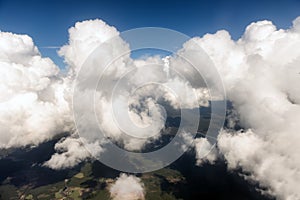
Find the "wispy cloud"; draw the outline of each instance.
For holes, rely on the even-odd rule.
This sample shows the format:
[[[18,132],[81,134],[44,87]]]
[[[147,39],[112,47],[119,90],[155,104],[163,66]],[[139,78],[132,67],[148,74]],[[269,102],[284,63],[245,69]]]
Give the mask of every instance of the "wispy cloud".
[[[38,48],[42,49],[58,49],[62,47],[60,46],[42,46]]]

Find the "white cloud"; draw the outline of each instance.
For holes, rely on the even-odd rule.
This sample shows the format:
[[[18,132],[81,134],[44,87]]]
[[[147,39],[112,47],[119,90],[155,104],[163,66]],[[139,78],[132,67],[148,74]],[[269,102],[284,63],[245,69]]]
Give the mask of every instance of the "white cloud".
[[[106,41],[115,36],[119,35],[119,32],[113,27],[108,25],[101,20],[97,19],[95,20],[89,20],[81,22],[77,22],[74,27],[69,28],[69,40],[68,44],[62,47],[59,51],[59,55],[63,56],[66,62],[71,68],[71,72],[77,73],[80,68],[84,62],[93,51],[102,43]],[[113,52],[108,52],[113,49],[106,49],[108,54]]]
[[[50,168],[60,170],[58,169],[63,169],[72,167],[87,159],[88,158],[94,158],[100,155],[103,150],[100,145],[97,141],[94,143],[87,143],[85,139],[84,138],[66,137],[68,138],[64,138],[57,143],[55,145],[55,150],[60,153],[55,153],[50,159],[44,163],[44,166],[46,166]],[[89,151],[89,149],[93,149],[93,152]]]
[[[234,42],[226,31],[219,31],[215,34],[208,34],[201,38],[192,39],[200,44],[211,57],[216,66],[222,75],[228,97],[233,103],[236,112],[233,116],[232,123],[237,121],[247,130],[243,132],[237,132],[232,130],[222,131],[218,139],[218,145],[221,152],[227,160],[230,169],[240,167],[246,171],[251,172],[251,178],[257,180],[262,185],[270,188],[270,192],[280,199],[300,199],[298,187],[300,180],[300,161],[298,153],[300,149],[299,141],[300,137],[299,133],[300,107],[300,39],[299,18],[297,18],[290,29],[284,30],[276,28],[270,21],[262,21],[250,24],[241,38]]]
[[[202,164],[207,163],[214,164],[218,157],[218,154],[216,148],[211,144],[209,142],[206,138],[198,138],[194,140],[195,149],[196,153],[197,165],[201,166]]]
[[[193,54],[194,45],[191,41],[198,43],[210,57],[222,76],[229,100],[233,102],[234,107],[232,123],[238,122],[245,128],[245,132],[229,130],[223,130],[218,139],[219,149],[226,159],[230,169],[239,167],[252,173],[251,177],[270,189],[279,199],[300,199],[300,194],[297,187],[300,182],[299,136],[300,104],[300,18],[297,18],[289,30],[278,29],[269,21],[262,21],[250,24],[246,29],[244,35],[237,41],[233,41],[227,31],[221,30],[214,34],[207,34],[201,38],[196,37],[184,44],[184,48],[177,52],[180,56],[189,55],[200,63],[206,62],[205,58]],[[100,20],[92,20],[77,23],[69,31],[69,43],[60,49],[59,54],[64,57],[69,69],[68,75],[64,78],[50,59],[42,57],[29,36],[0,32],[0,147],[5,148],[22,146],[30,144],[38,144],[62,132],[73,131],[74,127],[72,122],[70,104],[72,86],[76,74],[88,56],[100,44],[112,37],[117,36],[116,40],[108,42],[102,48],[103,57],[96,59],[97,69],[91,68],[83,72],[83,85],[80,111],[84,120],[88,121],[90,116],[84,103],[88,102],[88,95],[92,90],[92,82],[98,79],[98,73],[106,67],[107,61],[122,52],[130,51],[129,45],[120,38],[117,30]],[[195,106],[189,99],[190,94],[195,92],[201,105],[207,105],[207,101],[212,95],[205,88],[204,82],[198,78],[183,60],[175,56],[162,59],[157,57],[140,60],[132,60],[128,54],[111,65],[106,75],[106,87],[98,88],[96,95],[98,119],[101,127],[115,140],[122,141],[127,149],[141,149],[147,141],[124,136],[119,126],[114,123],[114,117],[110,104],[111,96],[107,94],[128,69],[136,69],[131,78],[124,81],[119,94],[113,99],[121,109],[123,116],[128,115],[135,126],[123,126],[138,135],[138,128],[152,124],[155,131],[160,127],[164,119],[164,110],[158,105],[159,97],[163,98],[176,108],[180,105],[171,89],[184,97],[183,107],[191,108]],[[72,166],[92,155],[98,156],[103,151],[99,146],[102,141],[94,140],[95,127],[89,126],[81,140],[85,140],[87,145],[97,145],[96,150],[88,153],[82,149],[78,139],[69,137],[56,145],[57,152],[46,164],[47,166],[58,169]],[[166,85],[170,90],[154,86],[144,87],[132,94],[136,86],[144,82],[147,77],[157,80],[170,80]],[[170,66],[190,77],[193,88],[170,71]],[[209,143],[203,139],[197,139],[196,148],[210,149]],[[201,164],[204,151],[197,151],[198,164]],[[128,102],[126,96],[131,96],[130,102],[133,109],[125,109]],[[213,163],[218,155],[213,153],[207,161]],[[146,64],[161,67],[148,69],[142,66]],[[148,136],[152,134],[145,129],[141,136]],[[120,180],[127,179],[126,175],[121,175]],[[147,95],[146,103],[140,100]],[[150,75],[143,79],[145,73]],[[210,73],[210,69],[203,69]],[[149,113],[149,107],[153,108]]]
[[[0,84],[0,124],[1,128],[0,143],[1,148],[17,147],[40,143],[50,139],[63,132],[74,132],[73,114],[71,109],[72,92],[75,79],[85,87],[79,89],[82,95],[80,99],[81,104],[79,110],[83,122],[89,123],[92,114],[86,105],[93,90],[92,83],[99,79],[99,73],[105,69],[108,61],[123,52],[130,52],[129,45],[118,36],[119,32],[113,27],[100,20],[89,20],[87,21],[79,22],[69,29],[69,42],[59,50],[59,54],[63,56],[68,67],[67,75],[61,74],[59,68],[48,58],[43,58],[29,36],[2,32],[0,34],[1,45],[0,50]],[[160,137],[160,129],[164,126],[165,112],[159,103],[163,99],[176,108],[180,105],[176,96],[176,91],[182,98],[181,107],[192,108],[199,105],[188,98],[195,93],[199,100],[199,104],[207,106],[208,94],[204,87],[194,88],[170,71],[170,64],[178,66],[184,62],[174,58],[162,59],[158,57],[151,57],[144,60],[132,60],[128,53],[110,65],[105,75],[106,85],[97,89],[96,96],[96,109],[100,127],[107,133],[109,137],[124,144],[125,148],[131,150],[139,150],[149,141]],[[110,105],[112,98],[109,94],[112,88],[124,73],[132,69],[136,70],[131,79],[127,78],[121,87],[120,92],[113,100],[122,116],[129,116],[118,121],[122,124],[115,123],[112,109]],[[169,80],[166,85],[144,87],[135,93],[135,88],[145,81],[145,73],[149,74],[148,78],[152,78],[158,81]],[[86,130],[82,137],[89,143],[94,143],[98,124],[91,124]],[[94,63],[86,63],[88,70],[80,71],[85,61],[98,46],[105,43],[100,50],[101,58],[93,59]],[[126,130],[130,133],[141,138],[129,137],[123,134],[121,130]],[[54,155],[51,162],[57,159],[65,153]],[[146,65],[154,65],[156,69],[144,67]],[[81,79],[75,76],[81,71]],[[147,101],[141,101],[147,94]],[[58,144],[67,144],[65,141]],[[130,104],[128,109],[128,99]],[[99,143],[104,142],[99,139]]]
[[[189,149],[190,148],[194,148],[196,155],[196,164],[199,166],[203,165],[205,163],[214,164],[215,162],[218,158],[218,153],[216,147],[210,143],[207,139],[208,138],[194,138],[192,134],[186,132],[182,132],[181,134],[182,140],[183,138],[183,143],[181,146],[182,150],[185,151]],[[192,144],[189,146],[187,145]]]
[[[76,127],[82,127],[85,122],[90,125],[82,131],[78,133],[89,141],[102,140],[102,136],[97,133],[98,123],[105,135],[123,144],[127,150],[139,150],[145,146],[148,142],[161,136],[160,131],[164,126],[165,118],[165,111],[159,103],[163,99],[175,108],[179,108],[179,104],[184,108],[193,108],[197,107],[201,104],[207,106],[209,95],[205,88],[201,87],[193,88],[188,82],[181,79],[174,72],[170,72],[168,66],[173,61],[174,65],[183,64],[175,59],[169,62],[159,57],[152,57],[142,60],[134,60],[129,57],[130,46],[121,38],[114,27],[109,26],[100,20],[88,20],[90,21],[79,22],[73,27],[69,29],[69,43],[62,47],[60,53],[65,59],[70,68],[69,79],[76,79],[76,83],[77,93],[79,101],[75,101],[76,112],[80,119]],[[101,73],[104,73],[102,85],[98,87],[95,93],[95,106],[98,122],[94,123],[90,120],[94,113],[94,107],[90,105],[89,100],[94,97],[94,92],[95,88],[92,84],[97,82]],[[116,60],[111,63],[114,58],[122,53],[129,53]],[[159,84],[146,85],[143,83],[156,82]],[[181,96],[181,103],[173,96]],[[74,76],[73,72],[79,72],[78,77]],[[113,88],[115,92],[115,96],[111,96]],[[131,74],[127,77],[122,77],[127,73]],[[193,94],[199,102],[193,100]],[[89,55],[93,50],[95,54]],[[117,89],[113,86],[119,84]],[[117,113],[112,109],[116,107]],[[101,48],[96,48],[101,44]],[[83,61],[89,57],[88,61]]]
[[[37,145],[42,142],[51,138],[57,134],[72,130],[71,116],[68,101],[65,96],[65,85],[63,79],[59,77],[59,69],[50,59],[41,57],[40,53],[30,37],[26,35],[18,35],[4,32],[0,32],[0,116],[0,148],[4,148],[25,146],[29,144]]]
[[[141,179],[135,176],[131,175],[127,175],[123,173],[122,172],[114,184],[110,186],[110,189],[109,189],[111,196],[114,200],[144,200],[145,191],[144,190],[144,185],[141,181]]]

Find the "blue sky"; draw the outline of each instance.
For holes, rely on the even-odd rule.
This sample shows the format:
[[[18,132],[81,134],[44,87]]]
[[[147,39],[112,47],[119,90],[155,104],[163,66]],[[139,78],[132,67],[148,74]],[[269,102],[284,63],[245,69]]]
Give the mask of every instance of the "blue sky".
[[[73,26],[75,22],[90,19],[99,18],[114,26],[120,31],[126,30],[139,27],[151,26],[155,26],[174,29],[190,36],[201,36],[207,33],[213,33],[221,29],[225,29],[229,31],[234,39],[238,38],[249,23],[255,21],[265,19],[273,21],[276,26],[280,28],[285,28],[290,27],[293,19],[300,15],[300,0],[286,0],[258,1],[250,0],[246,1],[240,0],[228,1],[206,0],[191,1],[177,0],[162,0],[158,1],[154,0],[122,0],[124,1],[108,0],[103,1],[83,0],[79,1],[73,0],[25,0],[21,1],[7,0],[0,0],[0,30],[18,33],[22,33],[30,35],[44,56],[49,56],[58,66],[63,66],[63,60],[56,55],[56,49],[47,49],[41,47],[50,46],[61,46],[66,43],[68,39],[68,35],[67,31],[69,27]]]

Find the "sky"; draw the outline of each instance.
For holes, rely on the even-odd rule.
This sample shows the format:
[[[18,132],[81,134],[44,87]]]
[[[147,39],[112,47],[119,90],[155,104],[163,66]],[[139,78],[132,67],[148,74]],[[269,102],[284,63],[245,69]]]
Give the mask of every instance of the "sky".
[[[63,60],[56,54],[57,48],[44,48],[47,47],[58,47],[67,43],[68,37],[68,29],[78,21],[98,18],[117,28],[119,31],[123,31],[134,28],[153,26],[173,29],[181,32],[189,36],[201,36],[207,33],[214,33],[218,30],[225,29],[229,31],[234,39],[240,38],[246,26],[251,22],[265,19],[270,20],[279,28],[287,28],[291,26],[291,22],[299,15],[300,5],[300,0],[277,0],[275,5],[274,1],[244,1],[200,0],[196,1],[170,0],[159,1],[157,0],[129,0],[125,1],[107,0],[88,0],[84,1],[72,0],[27,0],[23,1],[7,0],[0,0],[0,30],[22,34],[27,34],[32,37],[43,56],[49,57],[60,67],[64,67]]]
[[[246,173],[241,175],[247,180],[255,181],[278,199],[300,199],[299,185],[300,181],[300,123],[300,77],[300,3],[296,1],[199,1],[195,2],[179,1],[96,1],[0,1],[0,39],[0,148],[6,149],[38,145],[57,137],[61,137],[61,133],[68,133],[65,137],[56,142],[51,159],[39,165],[57,170],[71,168],[84,161],[94,158],[115,169],[137,173],[136,169],[128,169],[127,166],[138,166],[139,170],[150,171],[165,161],[153,162],[140,162],[129,153],[124,156],[115,151],[103,135],[124,146],[125,152],[140,151],[147,148],[147,144],[160,140],[165,132],[160,130],[164,127],[168,108],[176,110],[192,110],[211,105],[213,117],[220,118],[227,113],[225,126],[221,123],[221,131],[216,130],[215,123],[211,121],[216,134],[212,143],[206,138],[193,138],[190,134],[196,132],[193,128],[200,125],[196,115],[185,120],[182,115],[180,126],[177,133],[184,143],[179,143],[173,139],[176,149],[167,150],[168,156],[152,156],[156,158],[168,157],[188,148],[185,144],[192,143],[196,154],[197,166],[205,162],[212,164],[220,158],[225,160],[229,171],[242,169]],[[170,28],[194,38],[187,41],[178,52],[168,58],[154,57],[142,60],[130,58],[128,54],[120,57],[114,62],[110,62],[120,53],[130,51],[130,46],[118,36],[99,48],[100,57],[94,49],[108,39],[117,35],[116,27],[120,32],[136,28],[148,26]],[[230,101],[232,105],[226,113],[213,113],[214,101]],[[137,186],[141,180],[120,175],[119,183],[129,179]],[[62,68],[67,65],[66,73],[62,73],[52,61]],[[61,47],[60,54],[65,60],[65,65],[56,52]],[[199,46],[210,56],[204,56]],[[137,160],[138,164],[124,163]],[[170,43],[177,41],[168,36]],[[161,149],[150,155],[158,155]],[[118,180],[114,188],[119,188]],[[142,194],[139,186],[137,194]],[[70,36],[67,30],[72,27]],[[41,56],[37,50],[36,46],[40,49]],[[163,110],[163,103],[168,105]],[[183,129],[181,124],[187,124]]]

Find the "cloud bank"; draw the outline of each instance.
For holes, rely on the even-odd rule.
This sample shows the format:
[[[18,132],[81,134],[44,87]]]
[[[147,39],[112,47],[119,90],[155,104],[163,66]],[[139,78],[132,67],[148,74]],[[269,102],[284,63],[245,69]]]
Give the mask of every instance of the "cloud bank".
[[[300,121],[300,45],[299,18],[297,18],[290,29],[285,30],[276,28],[270,21],[262,21],[250,24],[241,38],[237,41],[232,40],[228,32],[219,30],[216,34],[208,34],[201,38],[194,38],[209,54],[222,75],[227,92],[228,98],[233,104],[235,115],[231,115],[231,122],[237,123],[245,129],[245,131],[223,130],[218,139],[218,146],[228,163],[229,169],[240,168],[251,173],[250,178],[258,181],[261,185],[266,186],[270,189],[270,193],[275,195],[280,199],[300,199],[298,187],[300,180],[299,138]]]
[[[229,169],[241,168],[251,174],[250,178],[269,188],[269,193],[276,195],[280,199],[300,199],[298,187],[300,180],[300,158],[298,154],[300,147],[300,122],[300,18],[296,18],[289,30],[278,29],[269,21],[261,21],[250,24],[241,38],[236,41],[232,40],[229,33],[223,30],[216,33],[193,38],[184,44],[178,55],[189,54],[193,49],[192,42],[196,42],[207,52],[222,76],[228,97],[233,104],[233,114],[229,116],[230,126],[221,131],[218,140],[219,153],[226,159]],[[76,133],[72,117],[71,93],[76,75],[92,51],[109,38],[118,37],[119,31],[100,20],[90,20],[76,23],[69,31],[69,42],[59,50],[59,54],[64,57],[69,69],[67,75],[60,74],[58,67],[48,58],[43,58],[29,36],[0,32],[0,147],[5,148],[37,145],[63,132]],[[183,104],[188,109],[196,106],[189,101],[189,93],[185,94],[186,91],[197,91],[199,105],[206,105],[210,97],[202,81],[191,79],[197,87],[192,87],[167,70],[169,65],[186,68],[177,56],[165,58],[153,57],[146,59],[134,60],[128,55],[124,55],[106,71],[106,86],[112,85],[130,68],[136,68],[131,80],[125,80],[124,91],[128,91],[143,80],[141,75],[145,73],[161,79],[169,78],[168,86],[177,90],[187,97]],[[160,97],[176,109],[179,104],[170,91],[152,85],[136,92],[132,96],[129,113],[136,125],[143,127],[151,122],[155,130],[159,130],[165,119],[165,113],[159,105]],[[84,152],[80,141],[99,146],[103,141],[94,140],[92,125],[82,139],[72,135],[60,141],[55,147],[58,152],[45,165],[57,169],[69,167],[93,155],[101,154],[104,149],[98,148],[91,152]],[[133,150],[141,149],[149,140],[123,136],[121,129],[113,123],[112,109],[108,106],[112,97],[107,94],[111,87],[97,89],[97,113],[100,126],[114,140],[121,141],[126,149]],[[130,51],[129,45],[120,38],[103,46],[103,56],[96,61],[101,71],[105,66],[105,62],[121,52]],[[92,93],[90,83],[96,78],[93,70],[85,72],[82,81],[86,84],[81,93]],[[132,177],[121,174],[119,183],[128,180],[134,183],[137,194],[143,194],[139,181]],[[120,113],[128,113],[123,97],[129,93],[121,93],[114,99],[119,106]],[[162,66],[160,71],[143,71],[144,64]],[[209,144],[200,139],[194,148],[210,149]],[[124,121],[121,127],[139,133]],[[144,131],[142,136],[155,138],[151,132]],[[116,185],[112,192],[117,198],[119,193]],[[235,130],[231,128],[237,124],[245,130]],[[82,115],[82,120],[88,120],[90,115]],[[213,156],[207,160],[212,163],[217,158]],[[83,94],[82,102],[88,101]],[[82,113],[88,108],[82,106]],[[200,153],[196,155],[202,157]]]

